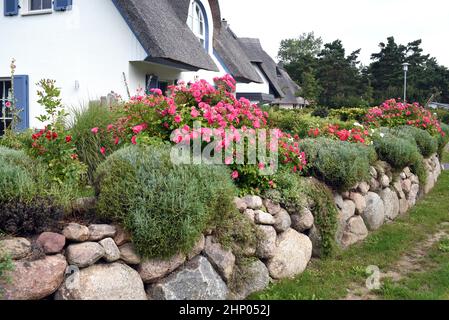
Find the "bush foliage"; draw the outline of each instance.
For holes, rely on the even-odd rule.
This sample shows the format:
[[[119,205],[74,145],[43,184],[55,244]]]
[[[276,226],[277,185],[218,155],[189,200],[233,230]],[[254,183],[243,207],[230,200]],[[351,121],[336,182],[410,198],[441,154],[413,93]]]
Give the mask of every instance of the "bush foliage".
[[[357,183],[368,179],[370,164],[376,160],[376,156],[372,148],[364,145],[354,144],[347,142],[337,141],[326,138],[320,138],[318,139],[305,139],[300,143],[300,147],[308,156],[308,160],[310,164],[309,169],[310,174],[322,180],[333,187],[342,190],[346,190],[352,187]]]
[[[229,170],[222,166],[196,166],[192,165],[178,166],[171,164],[170,147],[155,147],[131,146],[120,150],[111,155],[97,170],[97,182],[96,187],[99,198],[98,209],[100,215],[121,222],[133,234],[133,241],[141,254],[148,257],[163,257],[172,255],[180,251],[187,252],[193,247],[201,233],[234,210],[233,205],[233,197],[236,193],[236,189],[231,179]]]

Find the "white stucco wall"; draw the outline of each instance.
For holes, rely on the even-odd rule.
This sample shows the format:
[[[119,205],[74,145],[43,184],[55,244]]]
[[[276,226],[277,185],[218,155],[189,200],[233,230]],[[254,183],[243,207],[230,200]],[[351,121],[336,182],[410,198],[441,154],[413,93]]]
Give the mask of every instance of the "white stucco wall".
[[[123,78],[123,72],[125,72],[132,96],[140,88],[145,88],[145,78],[147,74],[157,74],[161,81],[179,79],[187,82],[203,78],[213,84],[213,78],[227,73],[213,53],[213,38],[214,22],[208,0],[201,0],[207,13],[209,24],[209,54],[219,68],[219,72],[200,70],[196,72],[182,72],[174,68],[143,62],[147,54],[111,0],[75,0],[72,10],[61,12],[52,11],[48,14],[26,15],[27,0],[19,0],[21,8],[18,16],[6,17],[3,14],[4,1],[0,0],[0,37],[3,41],[0,50],[0,78],[10,76],[10,60],[15,57],[17,66],[16,75],[29,75],[29,90],[30,100],[29,111],[30,127],[37,128],[42,126],[35,118],[44,111],[37,103],[36,84],[40,79],[47,78],[56,80],[64,103],[67,107],[81,107],[87,105],[88,101],[98,99],[113,91],[127,99],[127,93]],[[261,71],[257,70],[264,79],[264,84],[237,84],[237,92],[269,92],[268,80],[264,77]]]
[[[40,125],[34,118],[43,111],[37,103],[36,88],[35,83],[44,78],[55,79],[62,92],[63,102],[67,105],[78,106],[92,100],[108,94],[111,90],[120,94],[125,97],[126,93],[122,73],[126,72],[131,87],[134,91],[138,81],[132,72],[130,77],[131,66],[128,61],[142,60],[146,57],[146,53],[114,5],[111,0],[76,0],[72,10],[64,12],[53,12],[49,14],[24,16],[25,9],[20,10],[18,16],[6,17],[3,14],[4,1],[0,1],[0,37],[3,41],[0,53],[0,77],[9,77],[9,67],[11,59],[15,57],[17,67],[16,74],[29,75],[30,83],[30,126],[35,127]],[[24,8],[26,0],[20,0],[20,5]],[[76,80],[79,84],[79,89],[75,89]]]
[[[237,92],[242,93],[256,93],[260,92],[269,94],[269,81],[265,75],[257,64],[253,63],[252,65],[260,77],[263,81],[263,83],[239,83],[237,85]]]

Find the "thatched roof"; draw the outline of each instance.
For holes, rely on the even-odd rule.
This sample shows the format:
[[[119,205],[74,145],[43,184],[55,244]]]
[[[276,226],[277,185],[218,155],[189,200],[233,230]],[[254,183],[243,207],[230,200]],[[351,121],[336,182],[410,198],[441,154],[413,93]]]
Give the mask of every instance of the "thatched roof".
[[[112,0],[146,51],[148,55],[146,60],[159,63],[164,63],[189,70],[195,70],[202,69],[214,71],[218,71],[217,67],[212,59],[195,36],[186,23],[189,5],[189,0],[171,0],[167,1],[155,0]],[[185,19],[182,18],[185,13]]]
[[[263,81],[258,74],[239,42],[236,36],[229,27],[226,21],[221,21],[221,28],[215,28],[216,31],[214,35],[214,50],[231,75],[239,82],[248,83],[252,82],[263,83]]]
[[[272,88],[275,93],[276,99],[271,103],[280,105],[291,104],[296,104],[303,105],[308,103],[304,98],[296,96],[301,89],[297,83],[293,81],[287,72],[281,65],[277,65],[275,61],[266,53],[262,47],[259,39],[249,38],[239,38],[239,41],[252,62],[258,63],[268,79]]]
[[[262,47],[259,39],[253,38],[239,38],[239,41],[244,50],[246,54],[253,63],[258,63],[268,79],[272,88],[275,93],[275,96],[280,97],[284,97],[284,94],[278,82],[277,75],[277,66],[273,59],[266,53]]]

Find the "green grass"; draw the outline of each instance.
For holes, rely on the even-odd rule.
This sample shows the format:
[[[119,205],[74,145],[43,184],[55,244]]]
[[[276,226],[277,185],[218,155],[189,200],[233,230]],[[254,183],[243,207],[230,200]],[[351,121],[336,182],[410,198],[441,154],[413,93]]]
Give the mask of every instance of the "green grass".
[[[407,278],[397,283],[389,281],[384,283],[379,295],[382,299],[399,300],[449,300],[449,239],[445,238],[436,245],[434,247],[426,258],[426,265],[429,270],[422,272],[415,272],[408,275]]]
[[[386,270],[406,252],[429,235],[435,233],[443,222],[449,222],[449,171],[443,172],[437,185],[424,199],[405,216],[399,219],[395,223],[386,225],[376,232],[371,233],[363,243],[356,245],[346,251],[337,253],[334,257],[322,260],[314,260],[303,274],[292,280],[284,280],[272,285],[265,291],[251,296],[250,299],[276,300],[280,299],[284,300],[323,299],[337,299],[344,298],[347,294],[347,290],[353,283],[363,286],[367,277],[365,273],[366,268],[371,265],[376,265],[382,270]],[[449,162],[449,154],[446,153],[443,162]],[[441,276],[447,276],[448,270],[441,270]]]

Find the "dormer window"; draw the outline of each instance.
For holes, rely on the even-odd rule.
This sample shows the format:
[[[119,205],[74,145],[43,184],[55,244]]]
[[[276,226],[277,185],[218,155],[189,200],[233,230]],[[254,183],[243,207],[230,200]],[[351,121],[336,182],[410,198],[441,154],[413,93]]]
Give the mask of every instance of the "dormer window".
[[[208,28],[206,16],[204,9],[197,1],[193,1],[190,7],[187,24],[192,31],[201,43],[203,47],[207,49]]]
[[[29,11],[36,11],[51,10],[52,8],[52,0],[29,0]]]

